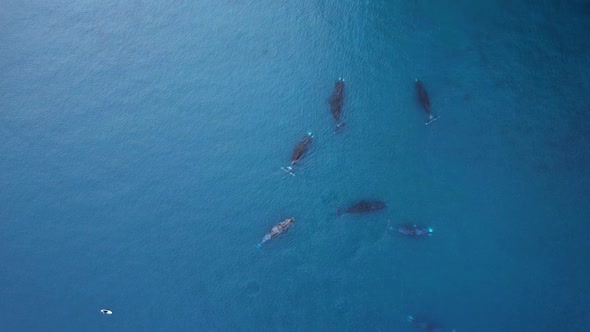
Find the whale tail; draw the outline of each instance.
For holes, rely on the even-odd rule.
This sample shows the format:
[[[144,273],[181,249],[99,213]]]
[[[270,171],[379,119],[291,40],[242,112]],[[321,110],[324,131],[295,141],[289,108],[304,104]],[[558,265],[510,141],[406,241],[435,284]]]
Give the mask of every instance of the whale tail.
[[[334,132],[337,133],[342,127],[346,126],[346,123],[344,122],[339,122],[335,127]]]
[[[292,166],[288,166],[286,167],[281,167],[281,169],[290,174],[293,176],[295,176],[295,174],[294,174]]]
[[[435,115],[429,114],[429,118],[428,119],[425,123],[425,125],[428,125],[433,122],[437,120],[438,118],[439,120],[439,116],[437,115]]]

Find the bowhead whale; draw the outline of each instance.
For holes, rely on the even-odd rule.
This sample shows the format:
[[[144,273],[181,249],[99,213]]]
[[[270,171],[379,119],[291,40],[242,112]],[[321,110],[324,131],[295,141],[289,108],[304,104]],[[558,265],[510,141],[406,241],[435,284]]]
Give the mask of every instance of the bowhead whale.
[[[416,87],[417,95],[419,103],[423,106],[424,109],[428,116],[428,118],[426,122],[425,121],[425,125],[427,125],[436,120],[440,117],[431,113],[431,106],[428,94],[422,82],[418,79],[417,78],[415,82]]]
[[[345,84],[343,79],[339,78],[336,82],[331,96],[330,101],[331,112],[336,122],[335,132],[341,127],[345,125],[341,121],[341,114],[343,106],[344,98],[344,94]]]
[[[269,231],[263,238],[261,242],[257,244],[257,248],[261,248],[263,244],[286,230],[294,223],[295,219],[293,218],[289,218],[282,221],[276,225],[272,227]]]
[[[356,202],[347,207],[343,208],[337,208],[337,216],[340,216],[344,214],[354,214],[367,213],[381,210],[386,208],[385,202],[378,200],[363,200]]]
[[[293,167],[300,159],[304,154],[307,150],[312,141],[313,135],[311,132],[308,132],[298,144],[297,144],[293,150],[291,158],[291,162],[290,166],[282,167],[283,170],[294,176]]]
[[[439,324],[432,320],[424,317],[417,318],[411,315],[410,314],[407,318],[408,322],[418,329],[428,332],[439,332],[448,331],[447,329],[443,329],[443,327]],[[451,332],[455,332],[457,331],[453,328]]]
[[[398,233],[406,237],[413,238],[426,238],[432,236],[433,230],[431,227],[409,223],[405,223],[395,226],[388,226],[388,230],[394,232]]]

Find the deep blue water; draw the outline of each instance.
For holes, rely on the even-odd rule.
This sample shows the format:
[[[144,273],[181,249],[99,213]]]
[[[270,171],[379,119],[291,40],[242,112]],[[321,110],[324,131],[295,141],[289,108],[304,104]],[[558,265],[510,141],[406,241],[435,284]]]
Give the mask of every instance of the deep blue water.
[[[161,3],[142,1],[67,1],[35,2],[8,0],[0,4],[0,331],[418,331],[405,320],[411,314],[436,320],[448,331],[589,331],[590,222],[590,94],[590,4],[586,1],[311,1],[176,1]],[[436,229],[432,238],[416,242],[386,233],[386,224],[409,220],[427,224]],[[336,135],[327,100],[338,76],[347,80],[343,118],[348,125]],[[384,199],[389,209],[372,215],[335,217],[336,208],[362,198]],[[288,164],[292,148],[310,130],[316,137],[293,178],[279,169]],[[415,95],[414,78],[423,80],[439,120],[427,127]],[[254,247],[271,226],[287,216],[297,218],[291,230],[258,250]],[[114,311],[112,317],[99,314],[102,307]]]

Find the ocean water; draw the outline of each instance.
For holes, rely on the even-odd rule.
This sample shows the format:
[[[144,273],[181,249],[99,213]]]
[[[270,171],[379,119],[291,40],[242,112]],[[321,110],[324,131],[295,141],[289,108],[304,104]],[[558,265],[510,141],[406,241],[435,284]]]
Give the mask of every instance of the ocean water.
[[[416,331],[405,319],[409,315],[428,317],[448,331],[590,331],[590,259],[590,96],[590,3],[586,1],[476,1],[209,1],[64,1],[38,2],[7,0],[0,4],[0,331]],[[419,242],[387,234],[386,224],[408,221],[428,224],[436,230],[430,239]],[[389,207],[372,215],[336,217],[336,208],[364,198],[383,199]],[[339,76],[346,80],[343,130],[336,134],[327,101]],[[279,168],[288,165],[292,149],[308,130],[316,139],[291,178]],[[415,99],[414,79],[423,80],[439,120],[424,127],[425,115]],[[269,228],[287,216],[297,219],[292,229],[257,250],[256,245]],[[113,310],[111,317],[99,314],[102,307]]]

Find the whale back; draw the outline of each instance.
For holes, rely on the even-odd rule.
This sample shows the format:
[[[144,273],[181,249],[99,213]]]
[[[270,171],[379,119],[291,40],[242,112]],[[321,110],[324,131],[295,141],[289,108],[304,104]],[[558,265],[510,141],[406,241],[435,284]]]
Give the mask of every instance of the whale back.
[[[429,114],[431,109],[429,97],[427,92],[423,84],[420,80],[416,80],[416,88],[417,92],[418,100],[420,103]]]
[[[339,79],[335,84],[333,92],[330,101],[331,111],[336,121],[339,121],[343,104],[345,84],[343,80]]]
[[[353,204],[349,207],[346,210],[347,213],[363,213],[377,211],[384,209],[386,206],[385,202],[378,200],[363,200]]]

